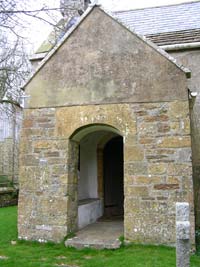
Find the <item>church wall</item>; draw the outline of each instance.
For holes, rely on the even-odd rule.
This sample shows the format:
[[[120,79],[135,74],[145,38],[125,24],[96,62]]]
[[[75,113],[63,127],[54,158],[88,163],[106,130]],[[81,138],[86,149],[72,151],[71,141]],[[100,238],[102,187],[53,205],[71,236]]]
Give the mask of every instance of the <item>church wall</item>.
[[[188,87],[191,91],[199,93],[194,100],[193,105],[190,105],[191,126],[192,148],[192,156],[193,172],[194,188],[195,210],[196,227],[200,229],[200,67],[199,69],[200,63],[200,49],[196,50],[191,50],[175,52],[171,52],[172,56],[178,59],[178,61],[185,65],[190,69],[192,74],[191,79],[188,80]]]
[[[59,242],[69,233],[77,230],[78,218],[78,143],[71,139],[72,134],[81,127],[93,124],[106,124],[118,129],[124,140],[124,192],[125,196],[124,209],[124,232],[125,238],[135,242],[173,245],[175,241],[175,203],[184,201],[189,202],[191,207],[192,243],[194,243],[194,217],[191,148],[190,126],[188,92],[185,73],[173,62],[159,53],[156,49],[151,46],[107,15],[96,6],[92,12],[79,25],[72,34],[26,85],[25,92],[29,96],[27,106],[24,112],[24,121],[21,135],[20,162],[20,186],[18,224],[19,238],[43,241],[49,240]]]
[[[98,198],[97,187],[98,180],[97,177],[97,145],[99,141],[105,133],[103,132],[96,132],[82,139],[80,143],[80,169],[78,185],[78,199]]]
[[[175,202],[189,201],[191,207],[192,241],[194,243],[194,219],[191,151],[190,128],[188,101],[180,101],[150,103],[98,105],[36,109],[26,109],[21,138],[20,177],[20,187],[18,225],[19,238],[42,241],[49,240],[59,242],[70,232],[77,229],[78,200],[77,187],[77,171],[78,145],[69,138],[74,131],[83,126],[94,123],[106,124],[118,128],[124,139],[124,186],[125,198],[124,207],[125,211],[124,226],[125,238],[135,242],[162,244],[175,244]]]

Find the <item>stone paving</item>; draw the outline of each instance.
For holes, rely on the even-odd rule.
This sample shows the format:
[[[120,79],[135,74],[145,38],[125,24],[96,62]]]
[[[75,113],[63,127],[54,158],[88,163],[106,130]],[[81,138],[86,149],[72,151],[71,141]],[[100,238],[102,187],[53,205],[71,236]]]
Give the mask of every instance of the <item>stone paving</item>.
[[[99,221],[92,224],[77,232],[75,237],[67,240],[64,244],[69,247],[74,247],[78,249],[89,247],[99,249],[105,249],[103,248],[112,249],[116,249],[120,247],[121,243],[119,239],[119,237],[123,235],[123,221]]]

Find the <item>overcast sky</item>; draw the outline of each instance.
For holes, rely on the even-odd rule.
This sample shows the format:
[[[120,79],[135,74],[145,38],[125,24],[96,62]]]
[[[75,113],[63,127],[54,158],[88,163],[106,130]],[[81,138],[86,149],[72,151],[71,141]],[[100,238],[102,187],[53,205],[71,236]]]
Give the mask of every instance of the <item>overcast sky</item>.
[[[109,9],[116,10],[122,10],[139,8],[146,7],[154,6],[167,5],[175,4],[180,3],[186,2],[190,2],[192,1],[184,0],[137,0],[99,0],[98,2],[104,6]]]
[[[184,0],[97,0],[98,3],[103,5],[106,9],[111,10],[123,10],[140,8],[147,7],[155,6],[168,5],[186,2],[190,2],[192,1]],[[51,30],[51,27],[49,25],[41,23],[42,22],[34,20],[30,21],[29,25],[27,25],[28,31],[27,29],[27,33],[29,40],[29,41],[32,45],[31,48],[32,46],[31,52],[33,52],[41,43],[48,35],[48,34]],[[43,7],[45,5],[49,7],[50,8],[59,7],[60,0],[33,0],[29,1],[29,8],[36,9]]]

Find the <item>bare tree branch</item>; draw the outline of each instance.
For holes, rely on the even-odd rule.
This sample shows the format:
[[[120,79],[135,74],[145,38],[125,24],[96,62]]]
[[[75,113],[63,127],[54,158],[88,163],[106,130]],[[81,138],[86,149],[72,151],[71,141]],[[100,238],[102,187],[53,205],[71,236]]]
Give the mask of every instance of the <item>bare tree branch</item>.
[[[61,8],[40,8],[42,9],[28,10],[12,10],[14,11],[6,10],[0,10],[0,15],[1,13],[4,14],[13,14],[24,13],[28,14],[27,13],[45,12],[50,11],[61,11]],[[75,8],[69,7],[68,6],[68,10],[76,10]]]
[[[27,7],[27,2],[22,0],[0,0],[0,107],[1,105],[5,106],[6,104],[19,107],[19,98],[22,93],[21,90],[21,85],[25,80],[27,76],[30,72],[30,68],[29,64],[28,57],[24,48],[24,44],[23,29],[28,26],[24,22],[24,17],[30,17],[36,20],[41,21],[47,23],[54,28],[55,32],[58,31],[58,36],[60,32],[66,30],[66,25],[60,24],[53,20],[55,12],[63,13],[63,10],[68,11],[64,13],[70,16],[70,14],[74,14],[77,9],[70,6],[67,6],[51,8],[44,6],[40,8],[31,9]]]
[[[6,104],[4,103],[14,105],[20,108],[22,108],[18,102],[14,100],[0,100],[0,104]]]

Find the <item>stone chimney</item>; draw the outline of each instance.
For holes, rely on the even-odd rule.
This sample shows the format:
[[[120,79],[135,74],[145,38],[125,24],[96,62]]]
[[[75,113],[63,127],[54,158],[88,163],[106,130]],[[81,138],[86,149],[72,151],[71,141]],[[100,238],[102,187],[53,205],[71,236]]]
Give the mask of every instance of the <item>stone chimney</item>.
[[[64,18],[68,18],[76,17],[82,14],[87,8],[91,1],[89,0],[60,0],[60,3],[61,13]]]

